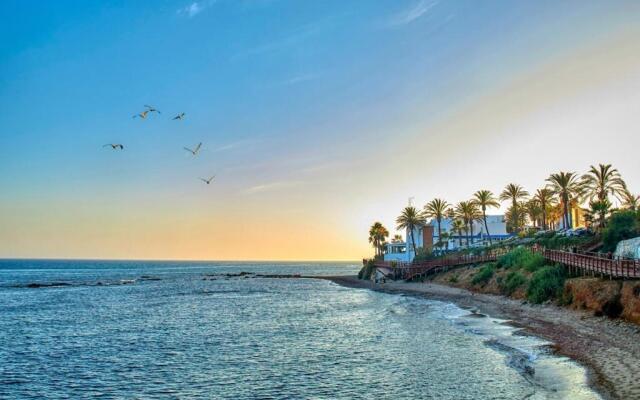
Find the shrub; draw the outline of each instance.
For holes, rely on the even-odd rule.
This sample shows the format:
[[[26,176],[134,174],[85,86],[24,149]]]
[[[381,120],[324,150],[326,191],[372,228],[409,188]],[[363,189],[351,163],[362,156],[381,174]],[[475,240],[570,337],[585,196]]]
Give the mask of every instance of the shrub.
[[[638,213],[633,211],[621,211],[613,214],[610,219],[607,226],[603,231],[602,235],[603,243],[603,252],[614,251],[619,241],[629,239],[640,235],[640,228],[638,220]]]
[[[429,250],[424,248],[418,248],[415,256],[413,262],[419,262],[431,260],[437,257],[435,254]]]
[[[520,272],[512,271],[507,274],[505,278],[498,283],[502,292],[507,295],[511,295],[517,288],[525,284],[527,280]]]
[[[487,264],[482,267],[479,270],[472,278],[472,284],[476,285],[479,284],[483,285],[487,283],[493,276],[495,271],[495,264]]]
[[[366,264],[362,267],[358,274],[358,279],[368,280],[370,279],[373,272],[375,271],[374,262],[373,260],[368,260]]]
[[[510,268],[523,268],[528,271],[533,272],[543,266],[545,261],[543,256],[528,249],[523,247],[519,247],[499,258],[497,263],[498,267],[509,269]]]
[[[450,275],[449,282],[452,283],[457,283],[459,279],[458,276],[459,275],[452,275],[451,277]]]
[[[533,273],[527,289],[527,297],[530,302],[538,304],[550,299],[558,297],[562,294],[565,278],[565,272],[563,268],[558,266],[547,266]]]

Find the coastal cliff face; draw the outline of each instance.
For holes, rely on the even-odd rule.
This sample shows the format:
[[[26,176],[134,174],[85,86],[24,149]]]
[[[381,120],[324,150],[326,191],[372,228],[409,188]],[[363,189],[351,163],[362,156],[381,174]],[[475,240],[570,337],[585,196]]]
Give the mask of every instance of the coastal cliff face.
[[[597,316],[607,316],[613,318],[621,318],[640,325],[640,281],[624,281],[582,277],[580,278],[570,278],[565,281],[561,296],[554,300],[559,304],[578,310],[587,310]],[[472,282],[481,267],[477,266],[467,266],[435,274],[429,279],[437,283],[466,289],[475,292],[498,295],[503,295],[522,300],[527,300],[526,284],[524,283],[507,293],[503,282],[507,279],[508,271],[497,270],[489,280],[480,284]],[[526,280],[530,280],[532,274],[522,271],[521,272]]]

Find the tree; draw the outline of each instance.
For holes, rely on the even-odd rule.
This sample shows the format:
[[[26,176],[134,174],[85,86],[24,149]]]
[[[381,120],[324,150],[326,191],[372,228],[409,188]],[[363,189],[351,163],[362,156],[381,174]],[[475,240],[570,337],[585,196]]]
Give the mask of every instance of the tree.
[[[370,227],[369,234],[369,242],[372,244],[376,251],[375,255],[378,256],[382,254],[382,250],[385,239],[389,236],[389,232],[380,222],[376,222]]]
[[[458,218],[454,218],[453,220],[452,218],[452,224],[451,231],[457,233],[458,237],[458,245],[462,247],[462,235],[463,231],[465,228],[464,222]]]
[[[558,196],[563,208],[563,224],[565,229],[570,229],[570,201],[580,197],[582,193],[582,187],[575,172],[559,172],[550,175],[547,179],[550,188],[554,194]]]
[[[486,212],[487,208],[491,207],[498,208],[500,205],[497,200],[494,196],[492,192],[488,190],[478,190],[474,195],[472,201],[475,205],[481,209],[483,221],[487,235],[489,239],[489,244],[492,244],[490,233],[488,228]]]
[[[539,226],[539,222],[541,221],[543,213],[542,207],[539,201],[535,197],[525,203],[525,210],[534,227]]]
[[[429,202],[424,207],[423,215],[427,218],[433,218],[437,221],[438,237],[438,241],[441,242],[442,234],[441,226],[442,220],[445,216],[450,206],[444,199],[436,198]]]
[[[550,189],[546,188],[542,188],[537,190],[533,198],[539,203],[541,209],[542,215],[542,225],[544,230],[549,229],[548,224],[548,219],[549,215],[552,211],[551,210],[554,205],[553,193]]]
[[[412,206],[409,206],[404,208],[400,216],[396,220],[398,230],[407,229],[410,233],[411,242],[414,253],[414,255],[418,253],[415,245],[414,228],[420,226],[424,225],[424,217],[420,214],[416,208]]]
[[[519,203],[518,202],[527,198],[529,194],[523,187],[517,184],[509,183],[505,188],[501,194],[499,199],[502,201],[511,201],[511,216],[517,218],[513,221],[511,221],[511,225],[515,232],[518,233],[520,228],[519,217],[521,214],[520,210],[518,210]]]
[[[640,224],[638,213],[633,211],[621,211],[613,214],[607,226],[603,231],[602,235],[604,251],[614,251],[619,241],[632,238],[638,236],[640,233]]]
[[[588,215],[590,220],[594,223],[595,229],[599,232],[603,230],[606,224],[606,219],[612,205],[610,201],[606,198],[602,200],[595,200],[590,202],[589,205]]]
[[[597,168],[592,165],[587,173],[582,176],[580,184],[585,195],[592,201],[597,201],[601,202],[608,199],[608,195],[612,195],[619,199],[623,196],[626,186],[617,169],[613,168],[611,164],[599,164]]]
[[[507,232],[519,232],[526,224],[526,219],[527,215],[526,210],[526,204],[523,202],[517,202],[516,204],[511,206],[506,210],[505,217],[507,221]]]
[[[467,232],[466,244],[469,245],[469,236],[473,237],[473,223],[481,218],[480,211],[474,203],[470,201],[462,201],[456,206],[455,210],[457,217],[463,221],[465,228]]]
[[[391,240],[391,243],[402,243],[404,241],[402,236],[399,234],[395,234]]]
[[[640,196],[632,194],[629,190],[625,187],[624,191],[621,197],[622,205],[623,208],[625,209],[634,211],[638,209],[640,205]]]

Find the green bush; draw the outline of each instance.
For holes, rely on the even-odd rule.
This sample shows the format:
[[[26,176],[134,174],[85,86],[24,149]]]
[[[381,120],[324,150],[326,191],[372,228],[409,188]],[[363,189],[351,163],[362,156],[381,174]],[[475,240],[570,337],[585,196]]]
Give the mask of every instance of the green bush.
[[[473,276],[472,280],[472,284],[476,285],[480,284],[483,285],[487,283],[493,276],[495,271],[495,264],[486,264],[479,269],[477,273]]]
[[[518,247],[498,259],[497,263],[498,267],[507,269],[514,268],[523,268],[528,271],[533,272],[543,266],[545,262],[544,257],[538,253],[534,253],[530,250],[524,247]]]
[[[538,304],[550,299],[559,297],[562,295],[565,279],[565,270],[559,266],[547,266],[533,273],[527,289],[527,297],[530,302]]]
[[[639,222],[640,212],[628,211],[621,211],[613,214],[610,219],[607,226],[602,232],[603,246],[602,250],[606,252],[614,252],[619,241],[629,239],[640,235],[640,224]]]
[[[449,277],[449,282],[452,283],[457,283],[459,279],[458,276],[459,275],[453,275]]]
[[[436,255],[431,251],[427,249],[423,248],[418,248],[415,256],[413,262],[421,262],[431,260],[436,258]]]
[[[500,280],[499,285],[502,292],[507,295],[511,295],[517,288],[525,284],[527,281],[526,277],[519,272],[515,271],[511,271],[506,275],[505,279]]]
[[[358,274],[358,279],[368,280],[371,278],[372,272],[373,274],[375,270],[374,261],[372,260],[368,260],[366,264],[362,267]]]

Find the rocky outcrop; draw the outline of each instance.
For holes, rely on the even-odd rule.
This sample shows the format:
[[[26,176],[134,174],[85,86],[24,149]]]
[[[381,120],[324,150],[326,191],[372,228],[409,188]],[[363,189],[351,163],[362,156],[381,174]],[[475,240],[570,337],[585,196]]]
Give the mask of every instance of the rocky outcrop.
[[[621,302],[623,309],[621,316],[627,320],[635,323],[640,324],[640,281],[627,281],[622,284],[621,293]]]
[[[620,294],[622,283],[618,281],[604,280],[596,278],[574,278],[566,280],[564,290],[564,297],[569,301],[572,308],[587,310],[593,311],[595,315],[605,315],[611,317],[619,317],[624,309],[621,303],[621,294]]]

